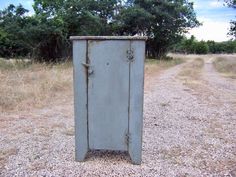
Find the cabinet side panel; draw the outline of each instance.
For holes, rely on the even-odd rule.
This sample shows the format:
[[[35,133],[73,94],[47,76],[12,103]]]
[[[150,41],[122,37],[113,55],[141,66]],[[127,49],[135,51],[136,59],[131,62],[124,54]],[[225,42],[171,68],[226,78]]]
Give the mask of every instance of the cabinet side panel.
[[[87,127],[87,72],[86,68],[82,65],[82,63],[86,63],[86,56],[87,44],[86,40],[76,41],[77,40],[73,41],[73,58],[74,74],[73,72],[74,78],[74,110],[75,116],[74,114],[75,120],[75,144],[76,160],[79,161],[83,161],[85,157],[88,150]]]
[[[129,121],[129,153],[133,163],[136,164],[140,164],[141,162],[142,142],[142,138],[143,116],[143,102],[144,80],[144,71],[145,49],[145,42],[143,41],[131,41],[131,50],[133,50],[134,60],[131,64],[130,69],[130,100]]]

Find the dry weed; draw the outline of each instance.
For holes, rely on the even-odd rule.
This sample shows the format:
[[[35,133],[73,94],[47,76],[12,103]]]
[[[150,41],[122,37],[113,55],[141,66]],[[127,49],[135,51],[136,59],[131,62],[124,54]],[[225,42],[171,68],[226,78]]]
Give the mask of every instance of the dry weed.
[[[24,110],[29,110],[33,108],[41,108],[48,105],[56,100],[61,100],[71,98],[72,100],[72,93],[73,71],[71,62],[67,62],[59,64],[32,63],[29,61],[26,62],[23,60],[20,61],[16,60],[5,61],[7,60],[0,59],[0,79],[1,83],[0,88],[0,111],[3,112],[19,111]],[[146,78],[162,70],[181,63],[184,61],[180,59],[174,59],[166,61],[162,60],[147,60],[145,68]]]
[[[201,75],[201,71],[204,65],[204,60],[201,58],[196,58],[195,60],[185,65],[178,75],[179,78],[185,82],[183,83],[191,87],[194,86],[195,86],[202,82],[199,79]]]
[[[71,128],[66,128],[63,132],[62,130],[62,134],[64,134],[68,136],[74,136],[75,132],[74,127],[69,127]]]
[[[72,95],[72,66],[71,62],[60,64],[50,65],[39,63],[27,64],[23,64],[19,62],[15,63],[11,63],[8,61],[0,61],[0,78],[1,82],[0,89],[0,111],[2,112],[25,110],[29,109],[33,107],[42,107],[46,105],[52,101],[58,98],[63,98],[69,95]]]
[[[225,58],[221,57],[219,57],[214,60],[213,64],[217,71],[223,74],[223,76],[228,77],[235,79],[236,79],[236,59],[235,57],[229,58],[223,57]]]
[[[164,60],[150,59],[146,59],[145,66],[145,89],[148,90],[151,85],[150,84],[152,81],[152,79],[155,79],[154,75],[157,76],[162,71],[169,68],[182,63],[186,60],[181,58],[175,57],[174,56],[172,60]]]

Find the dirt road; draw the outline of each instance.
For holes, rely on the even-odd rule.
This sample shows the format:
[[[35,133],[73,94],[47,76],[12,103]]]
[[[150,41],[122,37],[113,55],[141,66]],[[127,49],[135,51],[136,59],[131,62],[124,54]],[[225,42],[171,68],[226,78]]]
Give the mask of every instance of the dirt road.
[[[178,74],[182,69],[185,64],[178,65],[163,72],[161,75],[153,76],[150,89],[145,91],[144,112],[143,157],[142,166],[132,165],[129,158],[126,153],[116,152],[103,152],[97,151],[89,153],[85,163],[79,163],[74,161],[74,151],[73,106],[72,97],[65,100],[59,105],[52,106],[46,109],[36,110],[32,112],[21,112],[16,115],[1,115],[0,119],[1,123],[0,135],[0,176],[110,176],[214,176],[236,176],[236,87],[235,80],[224,78],[216,72],[212,65],[212,59],[206,57],[204,67],[201,72],[200,86],[197,89],[188,87],[178,78]]]

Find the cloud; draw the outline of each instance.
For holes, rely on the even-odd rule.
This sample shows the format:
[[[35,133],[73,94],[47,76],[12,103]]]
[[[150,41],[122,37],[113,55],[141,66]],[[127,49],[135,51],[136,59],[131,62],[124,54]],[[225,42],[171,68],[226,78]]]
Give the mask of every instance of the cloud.
[[[220,8],[224,7],[222,2],[220,1],[212,1],[209,3],[210,7],[215,8]]]
[[[30,5],[31,5],[35,2],[32,0],[25,0],[25,4],[26,3]]]
[[[224,7],[223,2],[224,1],[219,0],[221,1],[217,0],[204,0],[206,1],[200,0],[189,0],[194,3],[194,6],[193,6],[195,10],[203,10],[201,9],[209,10],[213,10],[218,8],[222,8]]]
[[[225,41],[229,40],[231,38],[227,36],[227,35],[230,25],[228,22],[219,21],[215,21],[207,18],[199,18],[199,22],[200,20],[203,24],[203,25],[197,28],[192,29],[190,30],[188,35],[187,36],[193,35],[199,40],[205,40],[205,41],[209,40],[213,40],[218,42]]]
[[[198,40],[210,40],[221,41],[225,41],[230,39],[231,38],[227,36],[228,31],[230,27],[230,23],[229,25],[230,20],[235,19],[235,9],[228,8],[227,6],[224,6],[224,0],[189,0],[193,2],[194,2],[194,8],[196,12],[197,18],[199,21],[203,23],[203,25],[198,28],[191,29],[189,32],[190,34],[186,36],[195,35]]]

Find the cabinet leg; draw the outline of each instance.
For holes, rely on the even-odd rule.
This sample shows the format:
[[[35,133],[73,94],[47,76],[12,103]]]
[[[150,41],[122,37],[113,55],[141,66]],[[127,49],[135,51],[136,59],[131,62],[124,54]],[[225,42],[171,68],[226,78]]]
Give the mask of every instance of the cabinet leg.
[[[85,159],[88,151],[87,147],[86,149],[78,149],[76,148],[75,156],[75,160],[79,162],[83,162]]]
[[[141,163],[141,152],[136,150],[137,151],[129,151],[129,153],[131,160],[134,165],[140,165]]]

